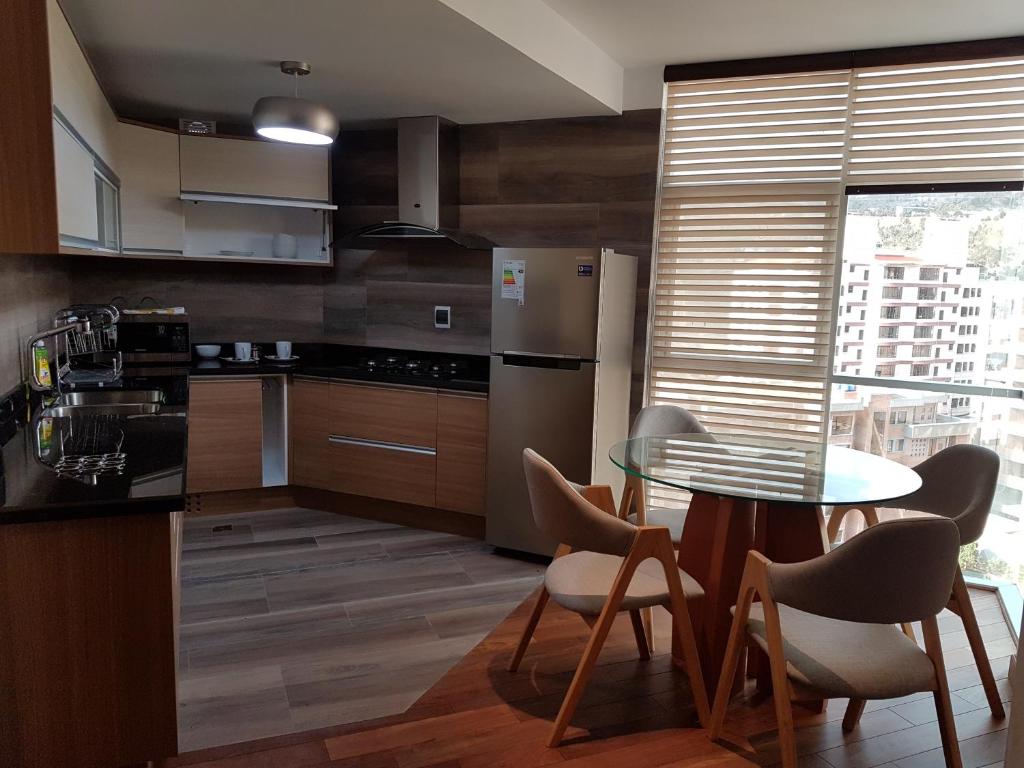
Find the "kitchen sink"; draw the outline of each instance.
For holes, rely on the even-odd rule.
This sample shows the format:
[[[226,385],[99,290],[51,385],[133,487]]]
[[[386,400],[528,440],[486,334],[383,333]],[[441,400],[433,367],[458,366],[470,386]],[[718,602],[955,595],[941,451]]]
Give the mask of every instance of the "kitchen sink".
[[[159,411],[162,393],[158,390],[95,390],[93,391],[79,391],[62,394],[50,407],[43,410],[41,415],[45,417],[63,417],[97,415],[113,415],[117,416],[154,414]]]
[[[154,414],[160,410],[160,405],[156,403],[107,403],[109,404],[86,405],[57,405],[44,409],[40,415],[44,417],[65,417],[99,415],[109,415],[120,416]]]

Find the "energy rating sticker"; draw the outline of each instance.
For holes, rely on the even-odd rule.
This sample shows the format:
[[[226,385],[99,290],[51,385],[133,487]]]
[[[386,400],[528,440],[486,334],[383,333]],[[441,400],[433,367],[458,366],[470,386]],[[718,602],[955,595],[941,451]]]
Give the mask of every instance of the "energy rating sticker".
[[[526,264],[525,260],[502,260],[502,276],[501,299],[517,300],[520,306],[524,305],[525,295],[525,278]]]

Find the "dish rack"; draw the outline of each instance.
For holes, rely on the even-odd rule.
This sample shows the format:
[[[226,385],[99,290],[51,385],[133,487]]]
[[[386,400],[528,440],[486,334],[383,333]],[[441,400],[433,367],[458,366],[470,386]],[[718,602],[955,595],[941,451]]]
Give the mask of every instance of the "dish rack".
[[[111,305],[83,304],[62,308],[54,315],[53,328],[58,331],[55,335],[58,389],[60,383],[77,384],[99,384],[116,382],[122,374],[122,355],[117,349],[117,326],[119,311]]]
[[[117,419],[108,415],[95,415],[73,421],[69,419],[45,417],[36,422],[36,459],[60,476],[93,486],[97,485],[99,477],[123,475],[127,463],[127,455],[124,449],[125,434],[118,424]]]

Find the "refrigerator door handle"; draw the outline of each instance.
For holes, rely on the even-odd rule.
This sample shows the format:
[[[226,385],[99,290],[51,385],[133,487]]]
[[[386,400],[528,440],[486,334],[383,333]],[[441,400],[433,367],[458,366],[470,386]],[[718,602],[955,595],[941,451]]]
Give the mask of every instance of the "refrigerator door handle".
[[[533,353],[513,352],[505,352],[500,357],[502,366],[557,369],[577,371],[581,369],[583,361],[578,356],[556,355],[549,355]]]
[[[503,357],[508,356],[539,358],[549,358],[575,360],[581,360],[580,355],[548,353],[542,353],[514,350],[507,350],[501,353]]]

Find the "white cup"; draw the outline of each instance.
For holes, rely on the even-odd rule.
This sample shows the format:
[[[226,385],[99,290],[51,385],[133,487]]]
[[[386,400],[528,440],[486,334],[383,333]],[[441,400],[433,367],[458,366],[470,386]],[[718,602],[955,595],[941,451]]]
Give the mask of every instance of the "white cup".
[[[272,254],[273,258],[293,259],[297,258],[297,240],[294,236],[283,233],[278,233],[273,236],[272,241]]]
[[[251,342],[236,342],[234,344],[235,360],[244,361],[251,359],[252,353],[252,346]]]
[[[292,357],[292,343],[289,341],[275,341],[276,355],[279,359],[286,359]]]

